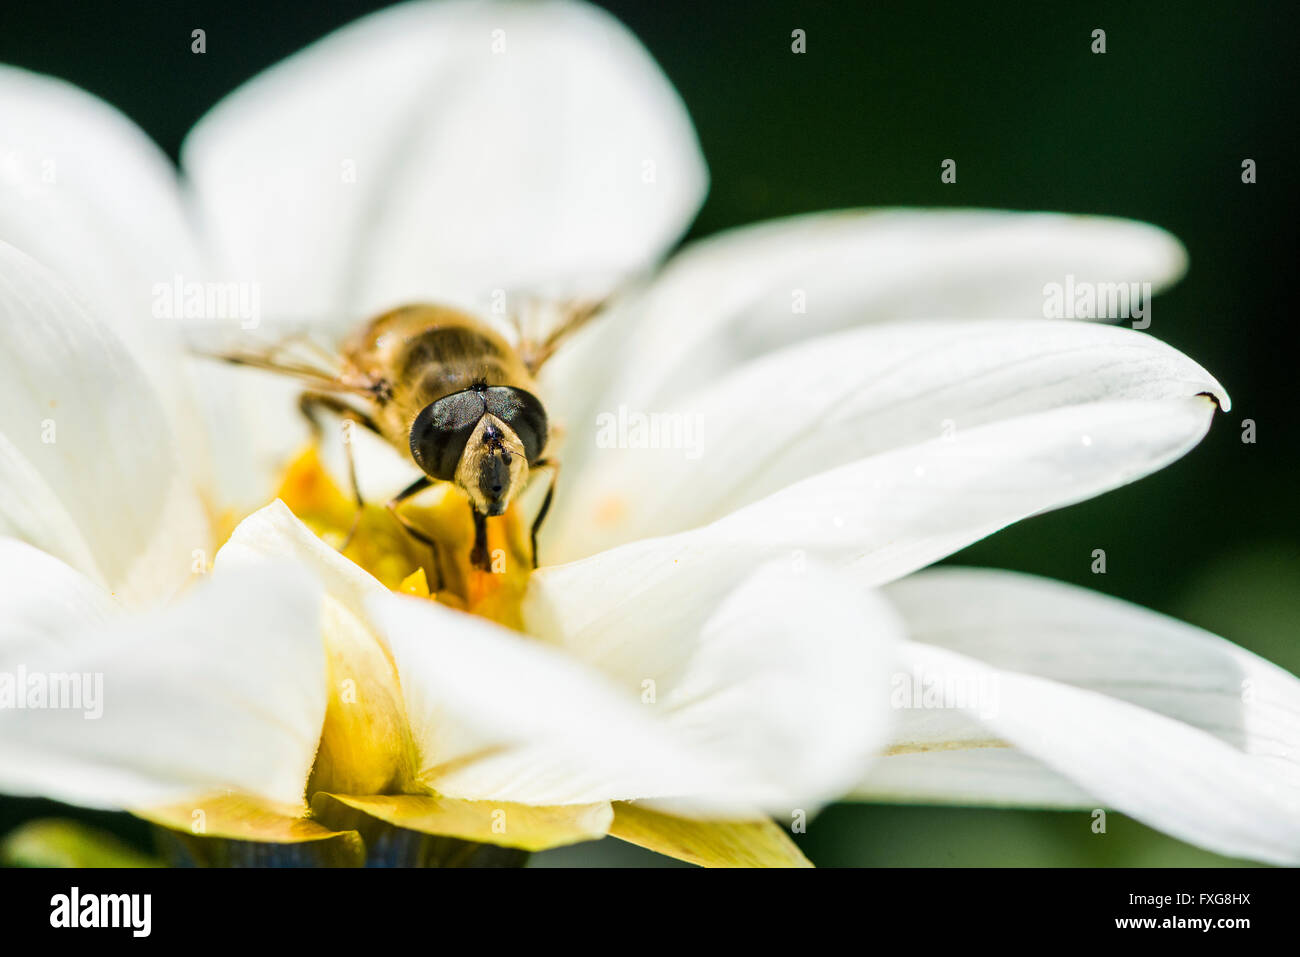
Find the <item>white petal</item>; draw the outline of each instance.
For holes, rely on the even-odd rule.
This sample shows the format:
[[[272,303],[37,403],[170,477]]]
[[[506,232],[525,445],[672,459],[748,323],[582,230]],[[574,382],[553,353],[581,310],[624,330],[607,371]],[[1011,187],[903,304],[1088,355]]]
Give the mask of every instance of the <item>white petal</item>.
[[[214,568],[218,571],[254,569],[278,562],[291,562],[303,566],[321,585],[327,596],[341,603],[353,614],[365,619],[366,603],[370,597],[390,593],[378,580],[319,538],[280,501],[276,500],[242,521],[219,551]],[[374,630],[373,622],[365,621]]]
[[[319,539],[278,500],[244,520],[219,552],[215,568],[219,575],[236,569],[247,573],[288,561],[309,574],[323,589],[320,624],[330,684],[330,696],[310,785],[315,790],[361,795],[392,792],[407,787],[413,775],[414,755],[396,667],[381,628],[368,611],[367,599],[390,594],[383,584]]]
[[[1251,754],[1187,723],[1101,693],[1034,676],[990,666],[974,658],[910,641],[900,648],[903,668],[932,675],[955,675],[965,681],[975,678],[996,689],[995,706],[965,709],[988,732],[1017,747],[1096,798],[1099,805],[1114,808],[1166,833],[1223,854],[1285,864],[1300,863],[1300,787],[1294,774],[1281,772],[1278,758]],[[1137,671],[1137,680],[1152,677]]]
[[[3,628],[0,638],[4,642],[26,642],[66,635],[79,628],[106,624],[118,614],[119,608],[101,587],[54,557],[21,541],[0,538],[0,622]]]
[[[1272,766],[1280,777],[1300,786],[1300,682],[1283,670],[1214,635],[1116,599],[1046,579],[994,570],[942,568],[923,571],[887,586],[884,593],[897,606],[915,640],[971,656],[998,668],[1027,673],[1106,695],[1184,722]],[[862,795],[975,803],[1065,803],[1087,807],[1089,798],[1076,785],[1027,755],[1002,748],[983,750],[960,749],[959,744],[989,738],[977,721],[949,712],[904,711],[895,747],[907,753],[878,762],[860,789]]]
[[[0,65],[0,114],[6,118],[0,130],[0,237],[54,271],[130,350],[144,375],[162,397],[184,458],[201,475],[208,467],[206,434],[193,426],[194,400],[188,368],[182,358],[180,315],[167,313],[173,285],[209,278],[184,211],[176,168],[144,132],[111,105],[63,80]]]
[[[0,131],[0,236],[62,276],[133,351],[150,376],[175,371],[179,329],[168,319],[154,315],[154,284],[171,284],[177,272],[197,280],[197,252],[184,215],[176,170],[158,147],[124,115],[105,102],[63,80],[0,65],[0,113],[6,120]]]
[[[191,367],[201,424],[195,430],[203,432],[210,450],[208,465],[202,475],[203,487],[214,507],[229,516],[246,515],[270,502],[290,460],[310,438],[306,420],[299,412],[297,400],[303,391],[303,382],[286,376],[240,368],[211,360],[196,360]]]
[[[565,804],[689,794],[717,787],[720,773],[681,746],[640,701],[565,655],[485,621],[418,599],[389,595],[371,601],[370,613],[381,621],[396,660],[414,734],[422,753],[421,782],[451,797],[539,804]]]
[[[0,531],[26,542],[38,542],[47,553],[60,556],[63,560],[92,577],[100,587],[105,583],[90,545],[77,526],[77,522],[35,465],[0,431]]]
[[[680,236],[702,199],[707,177],[687,115],[671,87],[637,40],[609,15],[587,5],[553,0],[539,4],[411,3],[374,14],[322,40],[238,90],[199,123],[184,146],[183,164],[193,180],[204,219],[237,274],[260,280],[267,314],[301,317],[356,315],[416,298],[487,307],[490,292],[530,286],[595,292],[617,275],[649,266]]]
[[[311,569],[335,604],[393,656],[417,751],[419,781],[442,794],[469,799],[561,804],[649,798],[671,800],[677,811],[720,814],[816,807],[856,781],[863,763],[887,738],[884,692],[889,643],[897,637],[897,623],[884,603],[854,594],[852,586],[810,566],[802,576],[769,568],[731,592],[699,581],[687,595],[643,595],[596,580],[543,584],[530,601],[530,620],[558,649],[430,602],[391,595],[379,582],[325,545],[278,501],[242,522],[217,557],[217,573],[291,558]],[[654,682],[654,701],[645,701],[647,679]]]
[[[854,595],[851,585],[821,566],[769,565],[746,577],[739,585],[704,574],[691,580],[669,579],[662,588],[646,588],[625,569],[602,569],[597,562],[581,577],[561,568],[543,569],[534,574],[525,608],[527,628],[602,672],[633,701],[652,697],[652,711],[694,747],[716,754],[715,763],[749,767],[764,780],[765,805],[785,811],[840,793],[846,757],[882,741],[890,715],[879,706],[891,659],[890,645],[899,637],[898,622],[887,605],[871,595]]]
[[[1189,723],[1248,753],[1279,760],[1282,772],[1293,766],[1300,773],[1300,680],[1273,664],[1213,634],[1110,596],[1035,576],[987,569],[938,568],[926,570],[886,586],[885,593],[903,615],[913,639],[980,659],[996,667],[1023,672],[1093,690]]]
[[[418,755],[421,783],[447,796],[541,804],[579,803],[680,792],[707,783],[714,771],[683,753],[669,734],[657,727],[634,699],[621,699],[600,677],[571,660],[493,624],[422,600],[391,595],[377,580],[330,548],[277,501],[242,522],[218,556],[217,570],[255,569],[270,561],[296,560],[323,584],[329,607],[339,607],[395,660]]]
[[[55,276],[15,249],[0,242],[0,432],[6,440],[0,450],[0,532],[24,539],[56,555],[130,602],[169,595],[190,577],[195,551],[207,548],[208,525],[182,470],[160,401],[120,342],[80,306]]]
[[[1227,406],[1225,391],[1205,370],[1166,344],[1132,330],[1072,322],[991,320],[976,322],[887,323],[823,337],[774,352],[745,365],[711,386],[653,413],[620,403],[593,422],[574,424],[572,444],[597,446],[579,479],[561,501],[549,533],[557,539],[573,536],[560,552],[578,555],[650,534],[674,532],[710,521],[800,480],[850,462],[940,438],[958,440],[966,430],[1058,409],[1112,400],[1162,400],[1213,392]],[[635,447],[637,419],[660,430],[653,448]],[[606,520],[611,496],[619,499],[618,521]]]
[[[628,315],[617,339],[603,344],[598,357],[617,389],[605,408],[622,400],[642,409],[663,408],[684,391],[704,385],[733,366],[784,344],[870,322],[920,318],[1044,318],[1045,284],[1067,282],[1150,282],[1153,293],[1177,280],[1185,270],[1186,254],[1176,238],[1148,224],[1111,218],[976,210],[908,210],[886,209],[822,213],[768,222],[727,232],[691,246],[673,260]]]
[[[1026,753],[1007,746],[947,748],[937,744],[933,750],[892,752],[873,763],[867,776],[852,792],[851,799],[874,800],[890,803],[917,803],[1059,809],[1094,809],[1099,800],[1068,779]]]
[[[294,425],[294,408],[283,389],[274,402],[255,390],[257,382],[210,361],[195,362],[184,353],[185,289],[204,281],[225,282],[237,277],[211,274],[186,215],[176,168],[142,130],[109,104],[63,80],[0,65],[0,112],[7,120],[0,132],[0,237],[55,272],[83,304],[122,341],[162,400],[181,457],[216,508],[248,510],[265,502],[273,486],[266,472],[282,465],[281,458],[299,435],[284,427],[285,420]],[[270,418],[279,427],[272,441],[264,438]],[[270,466],[264,468],[258,458],[274,458]]]
[[[212,579],[163,612],[0,644],[0,675],[25,676],[81,676],[81,707],[38,708],[25,696],[26,707],[0,707],[0,788],[11,793],[46,796],[85,806],[130,808],[169,803],[229,789],[287,803],[300,803],[319,737],[325,704],[324,669],[318,615],[319,593],[292,569],[271,567]],[[49,590],[50,583],[19,580],[4,585]],[[71,574],[66,570],[57,577],[65,583]]]
[[[796,562],[808,556],[854,566],[857,579],[865,585],[882,584],[925,566],[1012,523],[1045,510],[1080,501],[1139,478],[1181,457],[1203,437],[1216,406],[1208,396],[1144,401],[1110,401],[1063,408],[957,432],[952,440],[939,439],[879,455],[803,480],[711,524],[674,535],[635,541],[564,566],[568,573],[583,576],[618,568],[629,581],[641,575],[643,588],[657,587],[672,577],[688,582],[700,576],[735,577],[755,562],[774,557]]]
[[[1234,770],[1224,781],[1288,797],[1300,784],[1300,681],[1273,665],[1211,634],[1130,604],[1064,584],[1018,574],[978,569],[944,568],[924,571],[887,586],[886,593],[904,616],[913,639],[969,656],[943,665],[941,673],[980,674],[998,692],[974,714],[945,710],[906,710],[891,755],[877,762],[857,791],[859,797],[965,803],[1092,807],[1112,801],[1096,780],[1104,772],[1053,759],[1050,748],[1037,751],[997,721],[1005,719],[1008,678],[1023,673],[1114,699],[1116,708],[1130,707],[1180,723],[1179,738],[1219,754],[1216,739],[1250,766],[1244,778]],[[1215,844],[1222,836],[1178,835],[1227,853],[1275,859],[1286,852],[1284,834],[1279,834],[1272,857],[1247,845]],[[1258,808],[1258,794],[1240,794],[1222,784],[1209,788],[1204,800]],[[1117,755],[1113,775],[1136,774],[1135,781],[1174,774],[1160,761],[1136,773],[1127,767],[1128,755]],[[1046,720],[1059,738],[1091,729],[1066,717],[1057,727],[1054,708]],[[1229,822],[1241,816],[1239,809],[1213,812]],[[986,747],[996,737],[1021,747]],[[1159,819],[1147,817],[1148,823],[1173,831]],[[1138,814],[1133,806],[1114,803],[1119,809]],[[1159,800],[1159,793],[1138,800]]]

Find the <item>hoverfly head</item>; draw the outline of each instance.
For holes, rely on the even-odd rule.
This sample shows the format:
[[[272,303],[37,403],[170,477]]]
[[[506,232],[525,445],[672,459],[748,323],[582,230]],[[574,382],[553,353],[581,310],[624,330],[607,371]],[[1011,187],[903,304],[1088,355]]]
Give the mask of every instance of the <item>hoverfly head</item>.
[[[430,477],[455,483],[467,493],[475,510],[484,516],[502,515],[527,482],[529,466],[540,458],[547,438],[547,419],[537,398],[519,389],[498,386],[472,389],[448,395],[424,407],[411,426],[410,444],[413,459]]]
[[[455,482],[466,491],[476,511],[486,516],[497,516],[503,514],[509,504],[523,488],[527,481],[528,464],[524,446],[512,429],[493,415],[485,414],[467,442],[455,475]]]

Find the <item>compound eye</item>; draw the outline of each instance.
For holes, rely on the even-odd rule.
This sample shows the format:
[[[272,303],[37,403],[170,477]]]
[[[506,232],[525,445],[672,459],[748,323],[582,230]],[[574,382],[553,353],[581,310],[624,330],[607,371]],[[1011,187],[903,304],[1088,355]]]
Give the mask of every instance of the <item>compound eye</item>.
[[[480,391],[468,390],[445,396],[428,405],[418,414],[411,427],[410,448],[415,461],[426,474],[443,481],[453,481],[458,464],[468,441],[485,412],[483,395]]]
[[[527,391],[509,386],[495,386],[487,389],[484,394],[486,411],[498,418],[512,429],[523,444],[527,461],[531,466],[540,458],[545,447],[548,435],[547,415],[539,399]]]

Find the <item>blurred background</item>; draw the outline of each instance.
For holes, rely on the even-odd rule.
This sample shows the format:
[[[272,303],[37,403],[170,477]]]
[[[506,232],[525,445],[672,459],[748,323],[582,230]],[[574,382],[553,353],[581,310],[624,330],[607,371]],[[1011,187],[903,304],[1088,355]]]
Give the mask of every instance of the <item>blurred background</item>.
[[[832,208],[880,205],[971,206],[1121,215],[1156,223],[1180,237],[1191,253],[1188,277],[1156,301],[1151,332],[1205,365],[1228,389],[1234,405],[1193,453],[1150,478],[1092,501],[1018,524],[954,556],[950,562],[1031,571],[1106,592],[1197,624],[1300,673],[1300,512],[1294,500],[1298,466],[1292,282],[1296,268],[1296,176],[1283,163],[1296,156],[1294,5],[1283,3],[1088,4],[1088,10],[925,2],[701,4],[684,0],[603,3],[641,38],[680,92],[694,120],[712,175],[712,191],[688,239],[765,218]],[[118,106],[174,157],[191,123],[238,83],[347,21],[386,4],[349,0],[318,4],[240,6],[192,2],[90,4],[52,0],[38,4],[8,4],[0,16],[0,61],[62,76]],[[1092,835],[1088,814],[848,805],[829,808],[799,841],[818,865],[1233,865],[1112,814],[1105,835]],[[125,815],[90,814],[45,802],[0,798],[0,835],[31,818],[66,814],[102,825],[136,848],[150,848],[148,829]],[[534,865],[672,864],[613,839],[535,856]],[[958,184],[940,184],[939,162],[958,158]],[[191,55],[190,30],[207,30],[208,53]],[[806,30],[807,54],[790,54],[791,30]],[[1090,573],[1092,549],[1106,549],[1107,574]],[[1257,161],[1258,184],[1242,185],[1241,162]],[[1106,30],[1107,53],[1090,53],[1091,31]],[[1256,421],[1257,443],[1242,443],[1242,419]]]

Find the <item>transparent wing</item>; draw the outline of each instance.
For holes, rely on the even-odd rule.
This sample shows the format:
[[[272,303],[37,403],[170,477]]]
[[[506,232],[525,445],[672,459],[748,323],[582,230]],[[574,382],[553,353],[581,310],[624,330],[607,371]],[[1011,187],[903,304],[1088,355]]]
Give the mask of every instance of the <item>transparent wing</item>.
[[[336,348],[330,348],[321,342],[317,331],[305,324],[299,329],[280,323],[270,334],[259,330],[233,332],[228,325],[207,331],[193,330],[189,336],[189,351],[197,356],[262,370],[297,379],[318,390],[372,396],[374,392],[374,383],[357,379],[347,371]]]

